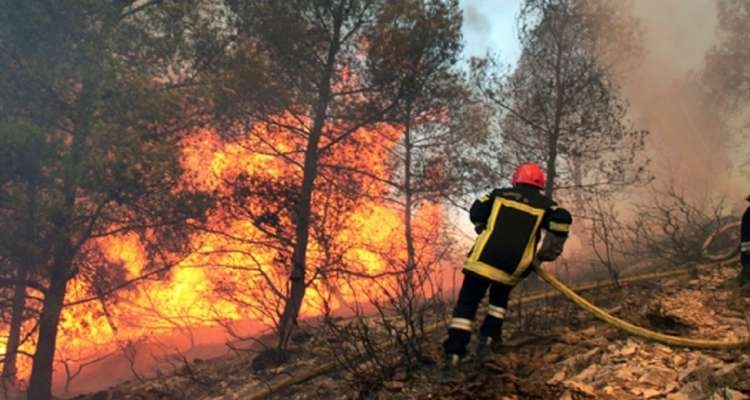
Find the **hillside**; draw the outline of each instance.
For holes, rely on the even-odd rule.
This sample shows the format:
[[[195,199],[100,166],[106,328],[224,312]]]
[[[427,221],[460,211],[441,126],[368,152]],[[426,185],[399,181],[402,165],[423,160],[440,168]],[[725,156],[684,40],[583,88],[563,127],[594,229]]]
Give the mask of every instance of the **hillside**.
[[[462,368],[463,376],[459,383],[443,383],[441,378],[439,344],[445,331],[438,329],[430,339],[430,360],[425,360],[421,368],[411,371],[397,368],[381,381],[365,382],[345,369],[337,369],[274,393],[270,399],[351,399],[362,398],[385,399],[667,399],[741,399],[750,397],[750,354],[739,350],[707,351],[670,347],[628,336],[586,314],[560,297],[520,307],[512,301],[512,314],[508,321],[502,353],[494,355],[481,367],[468,361]],[[619,288],[587,292],[586,296],[615,315],[639,325],[670,334],[696,338],[730,339],[749,335],[744,313],[750,306],[750,294],[739,289],[734,282],[737,271],[735,266],[700,265],[687,274],[659,281],[641,282]],[[285,366],[263,370],[252,353],[215,360],[193,362],[184,366],[173,375],[144,382],[132,382],[81,399],[245,399],[260,382],[291,376],[323,366],[330,358],[333,338],[327,337],[319,330],[313,335],[299,337],[292,362]]]

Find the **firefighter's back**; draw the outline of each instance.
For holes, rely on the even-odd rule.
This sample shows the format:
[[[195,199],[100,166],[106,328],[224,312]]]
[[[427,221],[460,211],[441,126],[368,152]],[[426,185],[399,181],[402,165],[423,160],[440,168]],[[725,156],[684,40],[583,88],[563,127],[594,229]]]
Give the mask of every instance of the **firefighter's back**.
[[[466,269],[496,281],[508,284],[513,284],[518,281],[533,259],[541,228],[549,211],[554,207],[554,202],[542,194],[540,190],[528,185],[517,185],[509,188],[496,189],[477,206],[475,213],[487,215],[486,227],[479,237],[466,265]]]

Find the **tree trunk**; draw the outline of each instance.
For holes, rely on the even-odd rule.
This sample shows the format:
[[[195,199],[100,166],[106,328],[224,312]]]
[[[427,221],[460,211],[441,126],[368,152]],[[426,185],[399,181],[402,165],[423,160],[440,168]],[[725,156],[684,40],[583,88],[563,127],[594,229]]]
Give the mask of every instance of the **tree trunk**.
[[[582,169],[582,159],[581,155],[577,154],[573,154],[571,157],[573,165],[573,177],[574,195],[576,203],[575,206],[577,210],[585,210],[583,195],[582,190],[583,190]]]
[[[27,396],[29,400],[47,400],[51,398],[51,390],[57,331],[61,312],[63,307],[66,288],[68,280],[67,266],[55,266],[55,272],[51,275],[49,287],[45,294],[42,310],[40,315],[38,341],[34,358]]]
[[[554,119],[552,129],[547,134],[548,157],[546,161],[547,175],[547,180],[545,190],[546,196],[552,198],[554,193],[555,183],[557,176],[556,164],[558,153],[558,144],[560,133],[564,103],[562,81],[561,83],[564,41],[562,34],[558,38],[554,68],[555,102]],[[563,21],[563,27],[566,21]]]
[[[406,267],[406,290],[407,298],[411,299],[414,282],[413,277],[416,266],[416,262],[412,223],[413,199],[412,182],[411,184],[412,174],[411,169],[413,147],[411,141],[410,116],[408,116],[405,128],[405,150],[404,173],[404,193],[405,197],[404,220],[405,237],[407,254]]]
[[[401,311],[406,330],[405,354],[407,367],[412,365],[412,357],[419,352],[417,338],[417,322],[415,318],[416,286],[414,279],[416,267],[416,260],[412,222],[414,203],[412,181],[412,157],[413,147],[411,135],[411,117],[408,111],[405,132],[404,189],[405,202],[404,209],[404,232],[407,252],[406,267],[403,285],[403,292],[400,300],[402,304]]]
[[[55,252],[49,265],[49,284],[46,290],[40,316],[36,351],[34,355],[28,393],[28,400],[46,400],[51,398],[51,390],[58,325],[65,298],[67,282],[73,277],[72,264],[77,250],[82,242],[75,246],[71,245],[70,237],[75,211],[76,196],[79,185],[79,167],[83,158],[84,144],[91,131],[95,99],[99,90],[93,75],[85,75],[82,81],[80,96],[78,100],[74,132],[71,145],[70,161],[65,165],[63,183],[64,202],[60,210],[62,218],[54,224],[59,234],[55,241]]]
[[[290,275],[290,291],[279,324],[279,334],[278,350],[286,350],[300,312],[306,288],[306,255],[308,246],[313,194],[315,189],[314,182],[317,175],[319,156],[319,144],[325,122],[329,104],[331,100],[331,83],[335,68],[336,57],[340,47],[340,33],[343,21],[343,1],[339,6],[334,18],[333,35],[329,49],[326,66],[321,72],[318,89],[317,102],[313,111],[313,125],[308,137],[305,155],[303,176],[298,205],[295,217],[295,239],[292,257],[292,269]]]
[[[556,167],[557,153],[558,155],[557,144],[557,139],[556,135],[550,135],[548,143],[549,148],[548,157],[546,162],[547,176],[545,191],[546,196],[551,198],[553,196],[554,190],[555,181],[557,176]]]
[[[20,343],[21,327],[23,320],[23,313],[25,309],[26,286],[23,282],[27,279],[27,273],[23,268],[19,268],[16,278],[18,281],[14,288],[14,295],[12,305],[12,312],[5,357],[3,364],[3,369],[2,374],[3,380],[8,381],[15,382],[17,369],[16,365],[18,350]]]
[[[12,306],[12,312],[5,358],[3,365],[2,377],[4,381],[15,382],[17,371],[17,358],[23,319],[23,314],[25,310],[26,288],[26,281],[29,276],[29,270],[25,269],[20,264],[17,268],[16,278],[17,282],[14,288],[14,294]],[[36,199],[38,187],[38,182],[35,175],[33,175],[26,189],[27,202],[27,221],[24,240],[33,241],[37,238],[35,221],[37,205]],[[38,265],[38,255],[36,251],[32,255],[26,254],[27,263],[35,267]]]
[[[309,137],[305,157],[303,177],[296,217],[295,242],[292,257],[292,267],[290,278],[291,289],[279,324],[279,342],[278,346],[280,350],[285,350],[294,329],[300,311],[306,288],[306,254],[308,245],[314,183],[317,173],[317,166],[319,158],[318,145],[320,138],[320,131],[316,135],[314,128]]]

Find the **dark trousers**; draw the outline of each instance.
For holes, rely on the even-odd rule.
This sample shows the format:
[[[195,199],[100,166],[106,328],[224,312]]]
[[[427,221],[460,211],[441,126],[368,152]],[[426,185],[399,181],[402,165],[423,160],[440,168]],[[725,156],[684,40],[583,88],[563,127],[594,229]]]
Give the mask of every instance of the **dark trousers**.
[[[744,285],[750,281],[750,252],[741,252],[741,260],[742,268],[740,274],[740,284]]]
[[[486,279],[471,272],[464,271],[464,277],[448,332],[448,337],[443,344],[445,354],[456,354],[462,357],[467,353],[466,348],[471,339],[472,327],[479,305],[489,287],[489,305],[487,314],[480,328],[481,335],[490,337],[499,341],[502,333],[502,326],[510,294],[512,287]]]

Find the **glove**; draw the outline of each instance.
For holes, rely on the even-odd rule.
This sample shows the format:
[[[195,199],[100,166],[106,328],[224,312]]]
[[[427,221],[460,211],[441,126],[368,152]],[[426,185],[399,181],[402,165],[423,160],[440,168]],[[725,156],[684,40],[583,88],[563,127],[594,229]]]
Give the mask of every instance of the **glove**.
[[[567,238],[567,237],[549,232],[545,234],[545,236],[541,246],[536,256],[537,259],[544,262],[553,261],[559,257],[563,250],[564,244]]]

